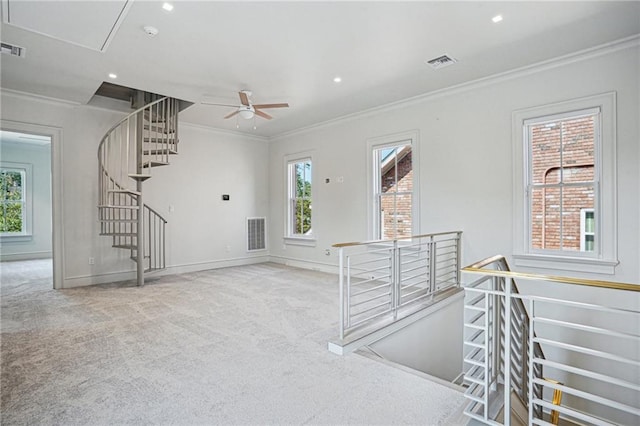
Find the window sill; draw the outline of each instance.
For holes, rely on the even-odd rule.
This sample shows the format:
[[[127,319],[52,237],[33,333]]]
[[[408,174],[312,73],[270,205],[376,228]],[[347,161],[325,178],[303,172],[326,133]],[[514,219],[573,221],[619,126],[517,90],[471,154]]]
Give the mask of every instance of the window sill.
[[[571,257],[533,254],[513,254],[514,265],[518,266],[558,270],[582,272],[587,273],[607,274],[611,275],[615,274],[615,268],[620,262],[616,260],[609,260],[581,257]]]
[[[301,246],[314,247],[316,246],[316,242],[315,238],[303,237],[284,237],[284,243],[288,245],[294,245]]]
[[[27,242],[32,240],[32,235],[30,234],[18,234],[12,235],[8,234],[6,235],[0,235],[0,240],[4,243],[23,242]]]

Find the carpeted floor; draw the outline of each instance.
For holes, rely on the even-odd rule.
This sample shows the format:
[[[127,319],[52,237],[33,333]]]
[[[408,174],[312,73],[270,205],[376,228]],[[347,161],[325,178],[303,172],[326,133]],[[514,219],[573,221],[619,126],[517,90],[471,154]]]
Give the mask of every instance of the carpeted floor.
[[[40,424],[79,425],[148,424],[422,424],[420,425],[461,423],[460,409],[464,403],[462,393],[359,355],[340,357],[327,352],[326,342],[337,334],[337,283],[333,275],[270,264],[255,265],[156,278],[141,288],[125,283],[56,291],[51,289],[50,261],[0,263],[1,297],[1,425]]]

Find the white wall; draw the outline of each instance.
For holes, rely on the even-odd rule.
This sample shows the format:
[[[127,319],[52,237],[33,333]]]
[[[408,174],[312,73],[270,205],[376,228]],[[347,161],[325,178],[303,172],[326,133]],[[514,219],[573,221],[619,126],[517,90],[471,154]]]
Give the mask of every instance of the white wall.
[[[267,170],[263,160],[267,157],[268,144],[264,140],[182,126],[180,138],[179,155],[172,159],[173,164],[153,171],[154,177],[145,183],[146,202],[167,216],[168,224],[167,273],[264,260],[248,256],[244,247],[244,221],[246,216],[266,215],[268,207]],[[68,287],[133,278],[135,265],[128,257],[129,252],[111,248],[109,237],[100,237],[97,219],[97,147],[104,133],[125,115],[120,112],[36,98],[3,91],[1,97],[2,121],[38,124],[62,129],[62,205],[64,236],[63,256],[64,260],[62,287]],[[223,206],[219,201],[222,191],[231,195],[231,201]],[[175,213],[168,213],[168,205],[175,205]],[[95,257],[95,265],[89,265],[88,257]]]
[[[34,259],[51,257],[52,249],[52,225],[51,190],[51,150],[49,145],[37,145],[26,143],[15,143],[0,141],[1,145],[0,157],[3,161],[31,164],[32,168],[32,182],[28,184],[31,191],[32,209],[32,234],[31,239],[23,241],[2,241],[0,252],[0,261]]]
[[[639,188],[640,174],[637,161],[639,153],[639,49],[636,45],[564,61],[439,93],[389,108],[367,113],[277,138],[270,143],[271,253],[275,260],[296,264],[295,260],[306,262],[308,266],[336,265],[335,252],[328,258],[323,252],[335,242],[367,240],[366,169],[366,141],[370,138],[417,129],[419,133],[420,155],[418,159],[420,170],[421,233],[463,229],[463,263],[467,264],[495,254],[511,255],[513,249],[511,116],[514,110],[613,91],[617,92],[618,248],[620,263],[614,275],[599,275],[590,277],[627,282],[640,282],[640,245],[637,237],[640,226]],[[316,248],[283,246],[285,201],[283,156],[300,151],[313,151],[314,179],[313,226],[319,240]],[[344,176],[344,184],[324,184],[324,178]]]

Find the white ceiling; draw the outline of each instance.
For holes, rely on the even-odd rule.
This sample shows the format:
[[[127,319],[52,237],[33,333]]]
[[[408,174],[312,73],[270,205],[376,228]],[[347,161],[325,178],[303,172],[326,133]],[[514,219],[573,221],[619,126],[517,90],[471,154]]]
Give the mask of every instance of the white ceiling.
[[[57,1],[33,2],[21,19],[33,26],[47,27],[38,31],[56,36],[50,37],[7,23],[7,0],[3,0],[2,41],[26,48],[26,58],[1,56],[1,87],[86,104],[111,71],[118,75],[114,83],[180,98],[197,103],[181,114],[184,121],[236,131],[236,119],[222,120],[231,108],[199,105],[200,100],[238,104],[237,90],[251,89],[254,103],[288,102],[291,108],[268,111],[275,117],[270,122],[258,118],[256,130],[240,118],[240,131],[265,136],[271,136],[432,91],[543,61],[640,33],[640,2],[589,1],[585,2],[272,2],[248,2],[174,1],[174,11],[166,12],[159,1],[130,1],[107,49],[103,53],[78,45],[78,40],[103,40],[106,26],[114,25],[113,9],[100,2]],[[459,63],[439,70],[433,70],[423,62],[446,53],[458,59]],[[146,25],[157,27],[160,33],[151,39],[141,28]],[[504,21],[494,24],[490,18],[502,13]],[[332,81],[336,75],[343,79],[338,85]]]

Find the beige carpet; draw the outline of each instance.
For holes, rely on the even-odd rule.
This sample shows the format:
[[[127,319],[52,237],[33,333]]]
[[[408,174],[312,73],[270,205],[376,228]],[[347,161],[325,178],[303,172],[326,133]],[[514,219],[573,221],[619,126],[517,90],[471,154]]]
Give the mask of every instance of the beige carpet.
[[[272,264],[256,265],[157,278],[141,289],[126,283],[57,291],[51,290],[50,261],[1,263],[1,378],[2,382],[1,425],[37,424],[82,425],[135,424],[449,424],[461,422],[462,394],[417,376],[358,355],[340,357],[327,352],[326,342],[337,334],[337,285],[336,276]]]

